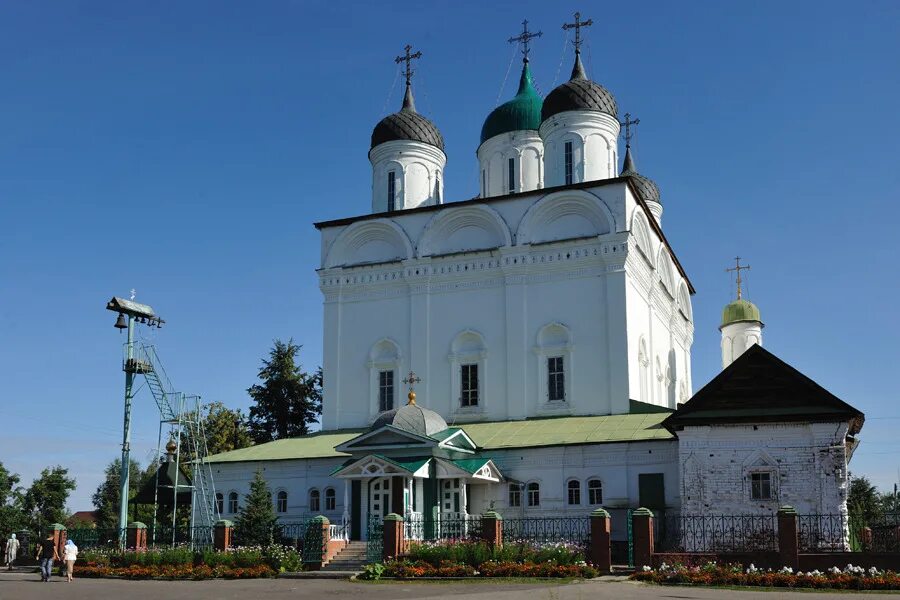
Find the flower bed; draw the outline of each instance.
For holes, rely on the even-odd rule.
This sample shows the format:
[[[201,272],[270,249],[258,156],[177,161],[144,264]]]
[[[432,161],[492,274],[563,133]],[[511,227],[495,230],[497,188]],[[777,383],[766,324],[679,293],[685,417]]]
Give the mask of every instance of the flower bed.
[[[683,584],[720,586],[739,586],[861,590],[900,590],[900,575],[892,571],[881,571],[873,567],[869,569],[849,565],[843,569],[833,568],[823,572],[816,570],[808,572],[794,571],[786,566],[778,571],[757,569],[752,563],[746,571],[739,565],[718,565],[714,563],[709,563],[703,566],[687,567],[683,565],[671,565],[662,564],[659,569],[654,570],[647,567],[631,576],[635,580],[666,585]]]
[[[235,579],[273,577],[277,574],[272,568],[265,564],[248,567],[230,567],[219,565],[213,567],[204,564],[198,565],[133,565],[125,567],[115,567],[89,564],[77,567],[74,574],[78,577],[85,577],[89,578],[118,577],[129,579],[153,579],[200,580],[216,578]]]
[[[122,577],[134,579],[160,578],[177,579],[240,578],[270,577],[279,572],[302,570],[303,564],[301,554],[294,549],[272,545],[267,547],[249,547],[232,549],[222,552],[210,550],[193,550],[188,547],[179,547],[141,551],[89,550],[82,553],[76,565],[75,574],[86,577]]]
[[[412,561],[423,561],[435,566],[448,562],[478,567],[484,563],[491,561],[506,563],[543,563],[552,562],[559,565],[573,565],[585,562],[586,550],[581,546],[564,542],[555,543],[511,542],[496,547],[481,541],[477,542],[467,541],[437,541],[435,542],[411,542],[406,558]]]

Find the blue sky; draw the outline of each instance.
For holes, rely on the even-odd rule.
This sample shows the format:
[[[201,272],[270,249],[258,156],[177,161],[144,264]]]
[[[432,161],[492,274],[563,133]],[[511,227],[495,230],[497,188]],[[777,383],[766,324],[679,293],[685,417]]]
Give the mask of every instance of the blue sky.
[[[665,231],[696,287],[693,359],[695,392],[720,368],[718,318],[734,287],[724,270],[738,253],[750,261],[749,296],[763,311],[766,347],[868,415],[851,469],[886,488],[898,479],[900,414],[895,377],[899,311],[889,307],[899,288],[896,268],[900,141],[900,4],[893,2],[633,2],[629,3],[471,2],[86,2],[42,3],[13,0],[0,3],[0,262],[0,461],[28,481],[46,465],[64,464],[79,480],[69,508],[87,510],[104,466],[120,452],[123,378],[119,365],[122,339],[103,304],[133,288],[169,322],[151,335],[176,386],[235,407],[248,407],[247,389],[274,337],[291,338],[304,345],[300,359],[310,369],[321,363],[321,298],[315,274],[320,244],[311,222],[366,213],[370,204],[369,134],[379,118],[399,107],[402,91],[393,59],[407,42],[423,52],[415,84],[418,108],[441,127],[447,142],[446,199],[461,201],[477,194],[476,148],[482,120],[495,105],[513,56],[506,39],[518,33],[523,17],[545,34],[533,44],[532,69],[542,94],[568,75],[572,58],[560,26],[577,9],[596,23],[586,33],[585,57],[589,74],[614,92],[621,109],[641,118],[634,143],[637,165],[662,187]],[[145,463],[155,447],[158,423],[151,397],[143,389],[134,410],[133,455]],[[519,63],[513,63],[501,99],[513,95]]]

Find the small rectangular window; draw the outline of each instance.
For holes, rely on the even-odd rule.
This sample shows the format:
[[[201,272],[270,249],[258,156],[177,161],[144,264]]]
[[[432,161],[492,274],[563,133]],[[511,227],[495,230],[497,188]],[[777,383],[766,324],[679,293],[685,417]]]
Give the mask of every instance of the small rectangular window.
[[[481,181],[482,197],[486,197],[487,196],[486,189],[486,174],[485,170],[482,170],[481,175]]]
[[[515,163],[514,158],[508,158],[508,189],[509,193],[513,193],[515,190]]]
[[[287,493],[282,491],[278,493],[277,498],[277,512],[282,513],[287,512]]]
[[[548,360],[548,399],[551,401],[565,401],[564,361],[563,357],[550,357]]]
[[[478,382],[478,364],[467,364],[461,366],[461,407],[478,406],[479,397]]]
[[[751,473],[751,499],[756,500],[768,500],[772,498],[771,474],[767,472],[763,472],[759,473]]]
[[[540,506],[540,491],[539,484],[535,483],[530,483],[527,487],[527,502],[529,507],[536,507]]]
[[[511,483],[509,486],[509,501],[508,503],[510,507],[520,507],[522,500],[522,487],[520,484]]]
[[[381,412],[393,409],[394,389],[394,374],[393,370],[385,370],[379,372],[379,411]]]
[[[564,146],[565,174],[565,184],[568,185],[573,183],[573,142],[567,141]]]
[[[395,211],[396,182],[396,172],[391,170],[388,174],[387,208],[388,211]]]
[[[436,203],[440,204],[441,202],[441,183],[439,177],[436,177],[435,182],[435,195]]]

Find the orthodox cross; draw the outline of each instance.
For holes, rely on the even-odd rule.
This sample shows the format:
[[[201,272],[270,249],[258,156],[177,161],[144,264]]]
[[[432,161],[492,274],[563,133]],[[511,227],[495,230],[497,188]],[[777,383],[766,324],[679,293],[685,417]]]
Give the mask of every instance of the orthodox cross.
[[[588,19],[587,21],[580,21],[580,12],[574,13],[575,23],[564,23],[562,27],[564,30],[575,29],[575,39],[574,44],[576,53],[580,53],[580,46],[582,42],[580,32],[582,27],[587,27],[593,25],[592,19]]]
[[[408,404],[412,405],[416,405],[416,395],[413,388],[415,384],[423,381],[412,371],[410,371],[406,378],[402,380],[404,384],[409,384]]]
[[[737,299],[741,299],[742,295],[741,282],[742,284],[741,270],[750,270],[750,265],[744,266],[740,265],[740,258],[739,256],[735,258],[736,263],[735,267],[726,269],[726,272],[737,272],[737,277],[736,281],[737,285]]]
[[[528,21],[523,19],[523,33],[518,36],[509,38],[508,43],[517,43],[521,42],[522,46],[523,62],[528,63],[529,61],[528,54],[529,56],[529,40],[542,36],[542,31],[534,32],[529,32],[527,28]]]
[[[133,287],[130,291],[130,300],[134,300],[136,296],[136,291]]]
[[[414,72],[411,67],[411,60],[418,59],[422,56],[421,50],[411,54],[411,45],[407,44],[405,47],[405,55],[395,57],[395,63],[398,64],[405,61],[405,69],[404,73],[406,81],[406,86],[410,85],[412,76]]]
[[[637,125],[641,122],[639,118],[632,120],[629,112],[624,115],[625,121],[620,124],[625,127],[625,132],[624,136],[626,141],[626,148],[630,148],[630,142],[633,135],[631,131],[631,125]]]

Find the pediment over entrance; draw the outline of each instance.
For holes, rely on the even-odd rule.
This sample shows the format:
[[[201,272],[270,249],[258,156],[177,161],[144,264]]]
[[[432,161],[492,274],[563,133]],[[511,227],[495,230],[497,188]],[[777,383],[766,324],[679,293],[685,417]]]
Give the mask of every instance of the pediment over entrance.
[[[373,431],[369,431],[346,442],[336,447],[337,451],[355,454],[363,452],[402,448],[409,448],[414,449],[418,448],[427,449],[432,448],[438,445],[437,440],[422,436],[389,425]]]
[[[435,474],[438,479],[460,478],[467,479],[474,483],[480,480],[486,483],[497,483],[503,480],[503,476],[491,459],[479,459],[449,460],[435,457]]]
[[[378,455],[370,455],[359,459],[351,459],[332,473],[334,477],[350,479],[380,478],[395,475],[399,475],[407,477],[428,478],[428,465],[432,459],[428,457],[415,458],[393,459]]]

